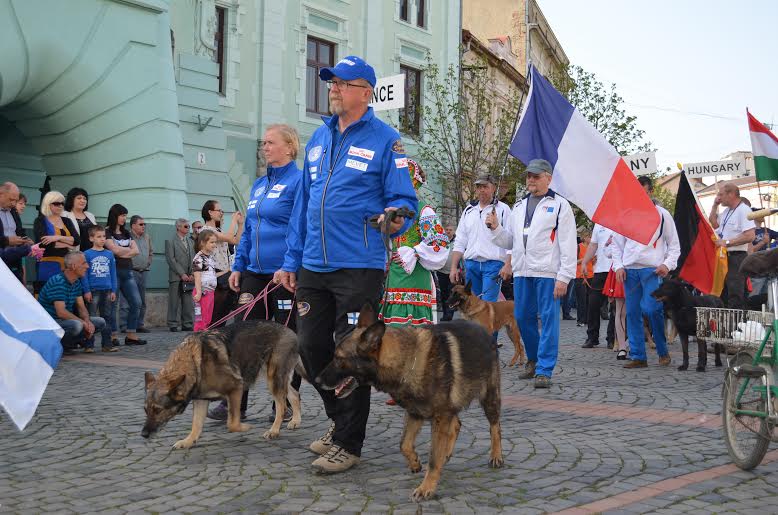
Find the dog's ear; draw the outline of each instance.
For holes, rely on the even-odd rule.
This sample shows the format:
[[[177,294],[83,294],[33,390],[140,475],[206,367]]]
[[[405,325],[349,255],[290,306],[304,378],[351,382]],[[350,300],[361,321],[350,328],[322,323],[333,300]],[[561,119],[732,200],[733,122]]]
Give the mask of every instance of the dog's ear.
[[[145,380],[145,388],[148,389],[148,388],[155,380],[153,373],[147,371],[144,376]]]
[[[361,308],[357,326],[359,328],[367,328],[376,322],[377,317],[373,308],[370,303],[365,303],[362,308]]]
[[[183,391],[182,393],[180,387],[186,378],[186,376],[184,373],[176,378],[169,381],[168,383],[169,393],[170,397],[176,400],[182,400],[185,396]]]
[[[370,352],[377,352],[380,348],[386,327],[384,321],[380,320],[369,326],[362,334],[361,339],[365,348]]]
[[[468,294],[472,294],[472,281],[470,280],[468,280],[465,286],[465,292]]]

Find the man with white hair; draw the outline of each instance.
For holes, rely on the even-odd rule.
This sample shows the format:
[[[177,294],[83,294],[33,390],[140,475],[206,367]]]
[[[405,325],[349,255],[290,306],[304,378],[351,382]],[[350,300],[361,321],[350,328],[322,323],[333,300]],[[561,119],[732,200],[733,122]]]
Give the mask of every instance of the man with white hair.
[[[189,235],[190,224],[184,217],[176,220],[176,232],[174,236],[165,242],[165,255],[169,268],[169,284],[167,322],[170,332],[178,331],[179,311],[181,322],[182,330],[190,332],[193,328],[194,308],[192,296],[192,291],[194,284],[194,278],[192,270],[192,261],[196,252],[194,246],[194,241]]]
[[[71,251],[64,257],[64,271],[51,277],[41,289],[38,298],[40,304],[65,331],[62,341],[63,347],[66,353],[71,353],[79,343],[83,345],[85,352],[89,353],[94,352],[94,335],[105,327],[106,321],[100,317],[90,317],[88,310],[83,299],[83,292],[80,279],[84,276],[89,268],[88,264],[83,253],[79,251]]]
[[[13,182],[6,182],[0,185],[0,256],[12,272],[21,280],[22,276],[22,258],[29,254],[32,241],[27,237],[16,209],[20,194],[18,187]]]

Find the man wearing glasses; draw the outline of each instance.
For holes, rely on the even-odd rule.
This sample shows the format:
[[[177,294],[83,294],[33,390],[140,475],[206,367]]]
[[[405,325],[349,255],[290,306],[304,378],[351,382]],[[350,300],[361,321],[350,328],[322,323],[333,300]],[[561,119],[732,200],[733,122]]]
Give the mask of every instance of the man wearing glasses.
[[[185,219],[180,217],[176,222],[176,232],[174,236],[165,242],[165,254],[169,269],[169,285],[167,323],[171,332],[178,331],[179,311],[181,320],[182,330],[190,332],[193,328],[194,308],[192,296],[193,283],[192,261],[195,254],[194,240],[189,236],[190,223]]]
[[[408,164],[398,132],[376,117],[370,105],[376,80],[373,68],[357,56],[348,56],[331,68],[321,69],[319,77],[328,83],[331,116],[313,134],[306,148],[302,185],[297,191],[290,221],[285,261],[273,280],[296,293],[298,313],[297,325],[301,356],[309,377],[315,378],[333,358],[335,346],[354,328],[361,308],[365,302],[372,303],[376,312],[384,277],[386,254],[381,232],[369,225],[370,216],[403,207],[415,211],[417,199],[408,171]],[[326,434],[311,444],[310,449],[321,456],[313,462],[313,468],[323,473],[338,473],[346,470],[359,463],[370,406],[370,386],[360,386],[344,399],[336,398],[333,391],[318,390],[332,424]],[[396,237],[406,231],[412,220],[398,217],[386,226],[390,237]]]

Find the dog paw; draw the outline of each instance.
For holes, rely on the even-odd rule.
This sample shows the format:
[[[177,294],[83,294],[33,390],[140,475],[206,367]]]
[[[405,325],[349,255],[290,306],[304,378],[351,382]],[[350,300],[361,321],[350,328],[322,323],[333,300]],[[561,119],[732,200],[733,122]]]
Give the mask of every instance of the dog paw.
[[[429,488],[424,486],[423,482],[420,486],[415,489],[411,495],[411,500],[418,502],[430,499],[434,496],[435,492],[435,488]]]
[[[245,432],[250,430],[251,429],[251,425],[243,423],[241,423],[236,426],[230,427],[228,427],[228,431],[231,432]]]
[[[682,371],[686,371],[688,368],[688,364],[681,364],[677,369],[677,370]]]
[[[280,431],[274,431],[272,429],[268,430],[263,434],[263,438],[268,439],[274,439],[278,437],[280,433]]]
[[[291,430],[296,429],[300,426],[300,422],[301,421],[292,419],[287,425],[286,427]]]
[[[504,460],[502,456],[498,456],[496,457],[490,457],[489,463],[489,467],[492,468],[500,468],[504,465]]]
[[[409,461],[408,466],[409,470],[413,473],[418,473],[422,470],[422,466],[418,458],[414,461]]]
[[[706,370],[706,368],[707,367],[698,365],[695,370],[698,372],[705,372]]]
[[[194,445],[195,441],[191,441],[187,439],[177,441],[173,446],[173,449],[188,449],[192,447]]]

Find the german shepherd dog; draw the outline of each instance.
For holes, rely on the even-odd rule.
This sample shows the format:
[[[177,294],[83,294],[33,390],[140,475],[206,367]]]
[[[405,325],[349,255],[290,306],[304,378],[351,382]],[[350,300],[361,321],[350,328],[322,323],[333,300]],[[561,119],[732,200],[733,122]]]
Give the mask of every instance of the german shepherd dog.
[[[509,337],[514,345],[515,352],[508,366],[521,365],[525,363],[525,353],[520,334],[514,314],[514,301],[487,302],[472,293],[470,280],[466,285],[454,285],[448,301],[450,307],[458,309],[464,318],[478,323],[491,333],[497,332],[500,328],[505,327]]]
[[[683,355],[683,361],[678,370],[687,370],[689,363],[689,335],[695,336],[698,347],[698,359],[696,371],[705,372],[707,363],[707,344],[702,338],[696,338],[696,307],[710,307],[723,308],[724,305],[720,298],[710,295],[694,296],[683,282],[674,278],[666,278],[652,294],[654,298],[663,303],[678,332],[681,343]],[[722,366],[721,355],[722,344],[714,344],[716,367]]]
[[[323,389],[334,389],[337,397],[344,398],[360,385],[371,385],[391,395],[406,411],[405,424],[400,449],[413,473],[421,471],[421,464],[415,449],[415,440],[425,420],[431,420],[432,438],[428,467],[422,483],[413,491],[412,498],[417,501],[429,498],[434,494],[445,462],[451,457],[461,426],[458,413],[477,398],[490,424],[491,446],[489,465],[494,468],[503,466],[500,419],[501,404],[499,360],[490,334],[477,324],[461,320],[421,327],[388,327],[376,318],[375,311],[367,304],[361,310],[356,329],[336,348],[333,360],[316,379]]]
[[[289,385],[293,370],[305,373],[299,360],[296,334],[283,325],[266,321],[244,321],[215,329],[191,334],[173,350],[157,377],[150,372],[145,373],[146,396],[145,403],[146,420],[141,433],[144,438],[148,438],[161,429],[171,419],[184,411],[189,403],[193,401],[193,422],[190,435],[174,444],[174,449],[186,449],[192,447],[200,437],[209,402],[213,400],[226,399],[228,404],[227,429],[231,432],[246,432],[252,427],[240,422],[240,405],[242,394],[255,383],[261,370],[265,368],[269,389],[277,406],[285,406],[288,398],[294,413],[287,429],[296,429],[301,421],[301,410],[299,393]],[[284,413],[284,409],[277,409],[273,425],[262,435],[267,439],[278,437]]]

